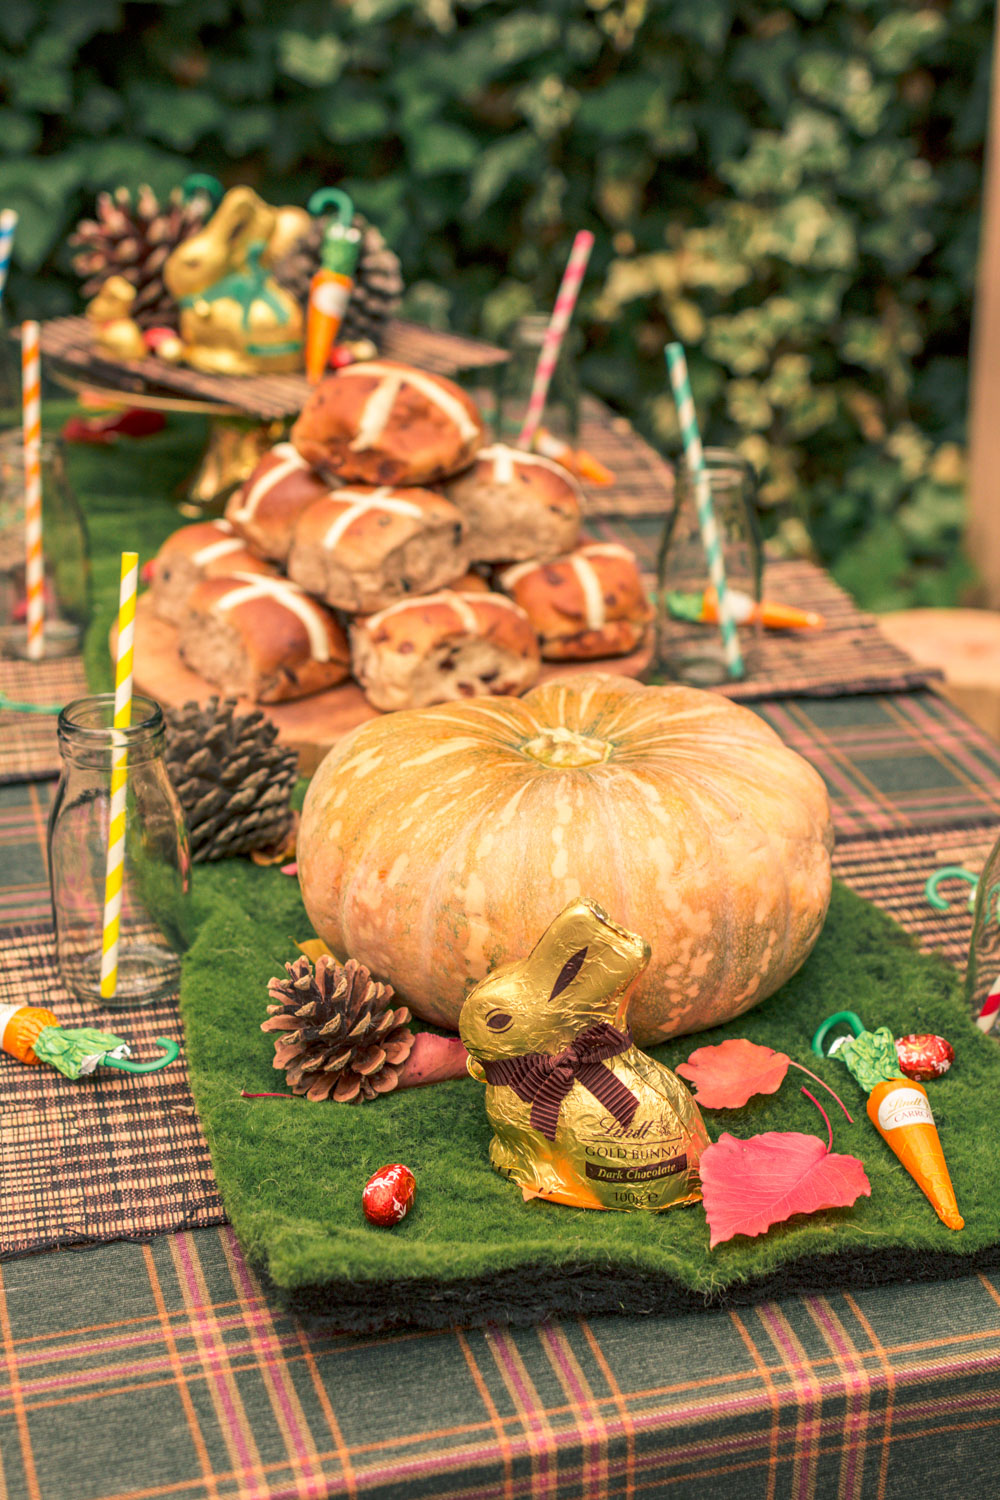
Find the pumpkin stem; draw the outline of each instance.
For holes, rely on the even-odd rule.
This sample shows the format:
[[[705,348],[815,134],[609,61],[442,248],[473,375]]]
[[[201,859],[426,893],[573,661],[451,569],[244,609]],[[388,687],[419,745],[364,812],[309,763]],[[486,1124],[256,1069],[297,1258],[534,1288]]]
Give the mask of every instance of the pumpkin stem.
[[[545,765],[557,768],[579,768],[604,762],[610,757],[612,745],[606,741],[582,735],[563,726],[554,726],[545,729],[535,737],[521,745],[523,751]]]

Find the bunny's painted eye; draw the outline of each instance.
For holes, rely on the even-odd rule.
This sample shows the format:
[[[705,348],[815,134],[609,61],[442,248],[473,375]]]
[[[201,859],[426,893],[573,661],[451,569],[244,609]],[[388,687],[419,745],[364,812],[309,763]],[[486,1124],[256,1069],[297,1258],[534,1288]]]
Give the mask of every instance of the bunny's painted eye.
[[[565,963],[556,980],[549,997],[550,1001],[563,991],[575,978],[583,965],[588,949],[585,947],[577,952]]]
[[[501,1032],[507,1029],[512,1023],[513,1017],[508,1013],[496,1011],[486,1017],[486,1024],[489,1029],[496,1032]]]

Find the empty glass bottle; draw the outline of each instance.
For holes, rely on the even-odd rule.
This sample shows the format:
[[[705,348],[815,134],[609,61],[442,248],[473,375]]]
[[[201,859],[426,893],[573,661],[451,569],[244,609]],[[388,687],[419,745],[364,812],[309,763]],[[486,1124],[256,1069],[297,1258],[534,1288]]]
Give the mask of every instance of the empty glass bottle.
[[[59,443],[46,439],[41,446],[45,626],[42,657],[59,657],[78,652],[90,612],[88,542],[83,516],[67,477]],[[27,617],[24,454],[21,432],[13,429],[0,434],[0,650],[7,656],[27,655]]]
[[[982,1031],[1000,1040],[1000,840],[997,841],[983,869],[976,892],[972,934],[965,983],[966,999],[972,1019]]]
[[[503,413],[501,439],[509,443],[515,442],[523,424],[539,358],[550,319],[542,313],[522,316],[515,325],[511,341],[511,357],[509,363],[502,367]],[[545,429],[556,440],[574,448],[578,445],[580,395],[574,356],[576,344],[574,330],[570,328],[564,337],[549,387],[542,421]]]
[[[57,724],[63,767],[49,819],[48,841],[50,880],[60,973],[67,988],[79,998],[119,1008],[148,1004],[177,990],[181,956],[189,940],[190,853],[184,817],[163,761],[164,723],[160,705],[140,694],[133,697],[131,729],[113,730],[114,696],[109,694],[79,699],[63,708]],[[124,739],[128,760],[124,873],[120,925],[117,990],[113,999],[101,1000],[100,980],[110,804],[112,749]]]
[[[695,487],[685,459],[677,464],[674,494],[660,541],[657,570],[655,675],[697,686],[715,685],[729,679],[698,514]],[[704,455],[716,521],[720,537],[728,591],[732,597],[745,676],[753,673],[760,634],[759,618],[752,618],[761,599],[763,555],[756,505],[756,477],[752,466],[737,452],[723,448],[706,448]]]

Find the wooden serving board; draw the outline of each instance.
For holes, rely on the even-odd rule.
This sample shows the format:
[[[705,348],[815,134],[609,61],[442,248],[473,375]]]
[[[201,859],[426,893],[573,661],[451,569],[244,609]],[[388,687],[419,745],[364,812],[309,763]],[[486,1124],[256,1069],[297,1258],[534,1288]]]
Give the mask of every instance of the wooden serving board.
[[[380,711],[372,707],[354,682],[350,680],[316,695],[285,702],[258,705],[244,699],[238,700],[246,713],[260,707],[278,727],[280,742],[294,747],[299,757],[299,771],[304,776],[311,776],[330,748],[345,734],[363,722],[381,716]],[[150,594],[140,596],[136,611],[134,657],[134,687],[168,707],[177,707],[191,700],[204,701],[222,691],[189,668],[181,658],[177,644],[178,629],[155,615]],[[650,644],[627,656],[594,661],[543,664],[540,680],[595,670],[637,677],[651,661],[652,648]]]

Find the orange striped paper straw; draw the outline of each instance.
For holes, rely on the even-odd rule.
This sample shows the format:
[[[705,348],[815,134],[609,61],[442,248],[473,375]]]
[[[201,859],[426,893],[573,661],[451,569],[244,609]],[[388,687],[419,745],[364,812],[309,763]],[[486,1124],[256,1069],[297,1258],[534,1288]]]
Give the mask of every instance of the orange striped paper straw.
[[[22,406],[25,486],[25,525],[27,616],[27,657],[38,661],[44,653],[44,593],[42,527],[39,324],[35,320],[22,323]]]
[[[530,448],[542,418],[550,384],[557,363],[561,345],[572,315],[594,241],[593,233],[582,229],[575,237],[537,364],[524,422],[516,445],[525,449]]]
[[[120,926],[125,850],[128,755],[126,736],[113,734],[110,819],[107,856],[100,987],[101,998],[112,999],[117,991]],[[116,731],[128,729],[131,725],[134,626],[138,576],[138,553],[123,552],[121,562],[115,695],[113,727]]]

